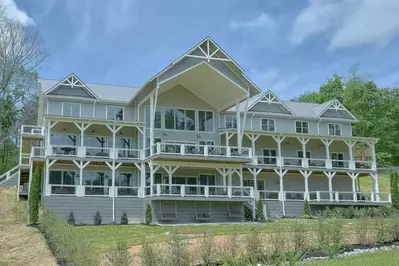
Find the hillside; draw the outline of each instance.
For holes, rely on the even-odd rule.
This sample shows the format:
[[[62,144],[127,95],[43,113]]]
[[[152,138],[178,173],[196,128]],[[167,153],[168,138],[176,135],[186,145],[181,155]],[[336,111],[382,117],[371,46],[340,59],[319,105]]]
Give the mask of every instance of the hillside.
[[[45,266],[50,265],[57,265],[41,233],[35,228],[26,226],[26,202],[22,201],[16,203],[16,192],[15,188],[0,188],[0,266],[7,265],[41,265]]]

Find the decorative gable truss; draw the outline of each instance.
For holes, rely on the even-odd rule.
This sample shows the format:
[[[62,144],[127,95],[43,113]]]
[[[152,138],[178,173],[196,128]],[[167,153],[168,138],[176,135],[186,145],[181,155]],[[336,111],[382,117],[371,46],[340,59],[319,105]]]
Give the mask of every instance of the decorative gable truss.
[[[318,117],[335,118],[341,118],[346,119],[357,120],[357,118],[337,100],[333,100],[318,116]]]
[[[191,50],[188,52],[187,57],[206,59],[208,63],[212,60],[221,61],[231,62],[235,63],[228,55],[209,38],[206,38],[203,42],[199,44]],[[236,65],[239,69],[240,68],[237,63]]]
[[[294,115],[294,113],[277,97],[274,93],[269,90],[264,93],[261,97],[249,106],[248,110],[254,112],[276,113],[292,115]]]
[[[60,95],[69,96],[86,97],[98,99],[100,98],[88,87],[74,74],[72,73],[67,77],[48,90],[45,94],[46,95]]]

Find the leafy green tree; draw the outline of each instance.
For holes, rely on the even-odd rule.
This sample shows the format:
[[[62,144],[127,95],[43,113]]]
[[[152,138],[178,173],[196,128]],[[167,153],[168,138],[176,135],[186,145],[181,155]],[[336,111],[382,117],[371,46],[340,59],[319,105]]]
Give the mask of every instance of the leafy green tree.
[[[153,223],[152,210],[151,204],[148,202],[146,203],[145,218],[145,224],[147,225],[151,225]]]
[[[258,200],[256,210],[256,220],[259,222],[264,220],[263,204],[262,200]]]
[[[39,217],[40,192],[40,182],[41,172],[39,167],[36,167],[33,174],[31,181],[29,195],[29,204],[28,208],[29,212],[29,222],[32,224],[37,224]]]
[[[305,219],[309,219],[313,217],[312,216],[310,206],[309,201],[306,199],[304,203],[304,211],[303,209],[304,217]]]

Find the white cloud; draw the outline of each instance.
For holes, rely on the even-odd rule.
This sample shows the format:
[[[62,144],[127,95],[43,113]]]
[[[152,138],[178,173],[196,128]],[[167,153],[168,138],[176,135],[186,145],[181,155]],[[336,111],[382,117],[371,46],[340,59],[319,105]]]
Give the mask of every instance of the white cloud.
[[[18,7],[14,1],[15,0],[3,0],[1,1],[0,2],[4,5],[5,9],[5,13],[8,18],[16,20],[25,25],[34,25],[34,20],[30,17],[28,16],[26,12],[18,8]]]
[[[399,1],[395,0],[386,0],[382,1],[376,0],[344,0],[340,1],[334,0],[309,0],[309,5],[298,14],[293,26],[292,33],[289,38],[292,43],[297,45],[303,42],[311,36],[321,34],[325,35],[330,40],[329,49],[334,49],[364,45],[384,45],[399,34]]]
[[[245,30],[254,31],[260,29],[267,28],[271,28],[275,27],[276,23],[274,19],[269,15],[266,13],[262,12],[258,17],[252,20],[246,21],[232,21],[229,23],[229,27],[234,30]]]

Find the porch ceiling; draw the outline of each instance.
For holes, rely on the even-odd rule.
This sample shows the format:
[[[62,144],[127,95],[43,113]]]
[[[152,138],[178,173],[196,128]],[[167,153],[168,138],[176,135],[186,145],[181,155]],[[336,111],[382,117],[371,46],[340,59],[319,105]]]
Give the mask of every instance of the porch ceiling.
[[[247,91],[224,75],[213,67],[205,62],[203,62],[185,70],[174,76],[160,83],[159,93],[161,93],[180,84],[205,101],[214,107],[219,111],[224,110],[233,105],[238,101],[244,100],[247,96]]]

